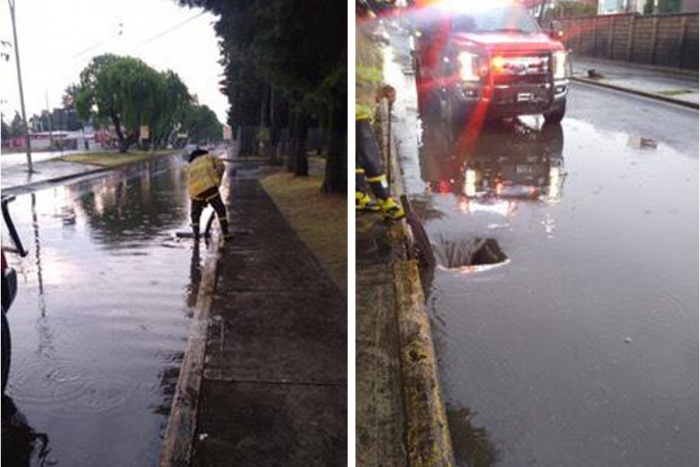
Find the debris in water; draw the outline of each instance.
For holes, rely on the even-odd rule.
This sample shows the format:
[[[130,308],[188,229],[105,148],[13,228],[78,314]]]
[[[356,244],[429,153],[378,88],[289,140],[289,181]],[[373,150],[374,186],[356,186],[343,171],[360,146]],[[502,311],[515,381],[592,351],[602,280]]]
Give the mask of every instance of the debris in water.
[[[593,79],[600,79],[604,78],[604,75],[603,75],[595,70],[596,69],[589,69],[587,72],[587,74],[588,78]]]
[[[637,136],[630,136],[628,141],[628,145],[633,148],[638,149],[656,149],[658,145],[656,141],[650,138],[639,137]]]
[[[628,344],[632,342],[632,338],[630,337],[626,337],[625,339],[624,337],[624,342]]]

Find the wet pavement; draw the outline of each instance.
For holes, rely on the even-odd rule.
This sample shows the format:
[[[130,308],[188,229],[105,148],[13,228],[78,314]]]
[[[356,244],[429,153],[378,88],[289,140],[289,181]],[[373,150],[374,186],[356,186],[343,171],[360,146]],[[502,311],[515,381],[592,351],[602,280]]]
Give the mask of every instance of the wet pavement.
[[[517,465],[620,466],[696,465],[698,454],[698,266],[698,112],[584,85],[572,86],[567,117],[561,126],[546,128],[538,117],[487,125],[478,139],[455,151],[450,132],[439,125],[422,129],[416,115],[413,78],[401,72],[408,66],[403,45],[398,43],[385,74],[398,93],[395,127],[406,187],[434,245],[463,245],[478,238],[495,240],[508,260],[486,267],[439,267],[428,278],[428,298],[456,460],[459,466]],[[655,147],[640,144],[641,138],[653,139]]]
[[[347,298],[298,237],[258,181],[259,174],[252,168],[246,171],[239,169],[224,198],[235,234],[231,243],[221,247],[215,275],[207,326],[201,382],[198,395],[194,440],[180,440],[192,444],[193,451],[189,465],[288,466],[343,466],[347,464]],[[181,458],[176,458],[169,465],[180,465]]]
[[[23,259],[11,254],[8,261],[18,270],[18,296],[8,315],[12,336],[12,360],[7,393],[26,423],[12,425],[3,401],[3,465],[13,452],[24,458],[24,449],[34,465],[99,466],[151,466],[156,464],[187,337],[189,321],[196,299],[202,259],[192,253],[191,242],[177,240],[174,233],[188,225],[188,203],[184,181],[183,162],[174,156],[135,165],[102,176],[17,197],[9,207],[29,255]],[[21,426],[27,426],[46,437],[30,444]],[[9,460],[7,465],[28,465],[22,460]]]

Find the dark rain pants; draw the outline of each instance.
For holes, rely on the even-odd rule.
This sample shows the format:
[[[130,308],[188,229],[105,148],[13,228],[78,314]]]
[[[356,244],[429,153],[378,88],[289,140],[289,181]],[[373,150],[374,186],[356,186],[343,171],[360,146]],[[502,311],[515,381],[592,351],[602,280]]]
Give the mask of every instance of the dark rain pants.
[[[202,212],[207,205],[211,205],[217,215],[223,236],[228,234],[228,222],[226,209],[219,192],[218,188],[214,187],[206,191],[199,196],[203,199],[191,199],[191,224],[195,237],[199,237],[199,232],[200,220]]]
[[[385,200],[389,198],[389,191],[382,161],[380,148],[375,134],[369,120],[356,120],[356,149],[357,153],[356,162],[356,191],[366,193],[368,183],[377,199]]]

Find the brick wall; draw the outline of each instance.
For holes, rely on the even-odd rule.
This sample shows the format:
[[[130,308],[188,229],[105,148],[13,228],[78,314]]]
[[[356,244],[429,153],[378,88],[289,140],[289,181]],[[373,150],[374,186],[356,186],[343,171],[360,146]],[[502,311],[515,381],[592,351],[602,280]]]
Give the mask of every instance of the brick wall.
[[[564,27],[566,44],[576,53],[585,56],[636,63],[693,70],[698,71],[698,13],[684,14],[643,16],[634,14],[625,14],[563,19],[561,21]]]

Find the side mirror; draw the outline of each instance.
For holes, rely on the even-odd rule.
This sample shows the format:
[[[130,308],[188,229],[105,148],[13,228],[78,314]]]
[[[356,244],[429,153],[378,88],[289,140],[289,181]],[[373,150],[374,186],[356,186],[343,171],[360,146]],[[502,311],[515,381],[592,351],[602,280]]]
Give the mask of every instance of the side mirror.
[[[551,21],[549,27],[548,34],[553,40],[562,41],[563,43],[564,37],[564,28],[561,22],[556,20]]]

